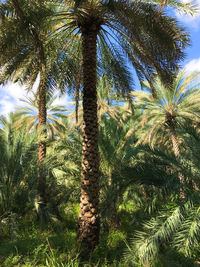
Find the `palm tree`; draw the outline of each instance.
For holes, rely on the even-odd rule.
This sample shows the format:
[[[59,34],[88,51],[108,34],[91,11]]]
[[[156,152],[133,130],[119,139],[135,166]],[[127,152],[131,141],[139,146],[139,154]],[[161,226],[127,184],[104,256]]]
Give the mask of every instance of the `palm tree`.
[[[124,192],[130,184],[134,184],[137,178],[136,169],[134,165],[131,160],[132,160],[134,150],[133,145],[135,141],[135,135],[127,136],[129,129],[130,124],[119,124],[115,119],[104,116],[100,122],[99,137],[100,163],[100,168],[102,176],[101,181],[102,181],[101,188],[101,198],[103,203],[101,203],[102,209],[103,218],[106,218],[109,228],[116,228],[119,226],[120,222],[117,211],[120,203],[123,199],[123,194]]]
[[[158,202],[159,203],[151,214],[151,218],[140,224],[139,231],[135,232],[134,236],[130,241],[130,245],[125,254],[128,266],[136,257],[145,265],[153,264],[154,260],[159,266],[158,258],[162,264],[166,259],[167,263],[170,258],[168,252],[172,251],[176,254],[181,253],[185,256],[184,260],[187,260],[189,257],[195,259],[192,256],[199,243],[200,234],[199,221],[199,191],[194,191],[191,183],[186,183],[185,187],[188,193],[187,198],[180,200],[174,198],[172,203],[169,197],[167,203],[160,199]],[[158,163],[164,175],[167,169],[163,166],[173,166],[173,171],[179,172],[180,167],[184,177],[188,177],[196,182],[199,188],[200,180],[199,157],[200,153],[199,146],[199,133],[188,123],[188,135],[184,136],[187,143],[187,149],[181,158],[170,157],[169,151],[165,152],[165,157],[161,156],[162,164]],[[176,180],[164,179],[168,185],[172,182],[170,191],[173,195],[177,184]],[[155,158],[157,158],[159,154],[159,150],[151,151],[154,160],[154,164],[152,164],[152,168],[155,168]],[[192,264],[184,263],[187,266],[193,266]],[[176,266],[180,266],[183,264],[177,263]],[[170,172],[170,176],[174,176],[173,173]],[[149,164],[149,160],[145,161]],[[169,262],[167,265],[172,265]]]
[[[143,87],[147,90],[146,92],[138,91],[133,93],[136,101],[135,107],[143,110],[140,116],[140,128],[138,131],[138,140],[137,144],[149,142],[152,148],[156,144],[165,148],[170,145],[176,158],[180,156],[180,143],[183,143],[184,126],[188,124],[188,122],[195,126],[200,120],[200,111],[199,107],[200,93],[199,82],[198,80],[199,74],[195,73],[189,75],[185,75],[184,71],[178,73],[173,82],[170,91],[162,82],[158,76],[153,85],[157,96],[155,99],[151,93],[151,88],[149,84],[145,82]],[[182,174],[178,174],[181,185],[183,185],[185,180]],[[180,196],[184,197],[183,189],[181,189]],[[196,187],[194,183],[194,187]]]
[[[140,2],[124,1],[107,1],[88,0],[84,1],[65,1],[60,3],[61,11],[56,15],[60,17],[62,23],[56,32],[64,30],[65,37],[71,42],[66,30],[80,34],[82,45],[83,92],[83,120],[82,135],[83,139],[81,191],[81,208],[79,216],[79,224],[78,239],[91,251],[98,244],[99,230],[98,196],[99,192],[99,161],[98,148],[97,91],[96,87],[97,79],[97,66],[100,73],[102,69],[107,71],[109,78],[115,82],[115,87],[120,91],[127,91],[131,90],[130,81],[131,76],[127,69],[126,60],[123,53],[125,52],[135,68],[140,78],[144,76],[150,78],[155,70],[159,73],[165,82],[169,83],[171,75],[178,62],[184,55],[182,49],[188,42],[188,38],[182,29],[178,28],[176,22],[162,14],[152,5]]]
[[[67,131],[67,125],[64,124],[62,120],[63,118],[67,118],[66,111],[67,113],[67,109],[65,106],[59,105],[54,105],[54,101],[58,98],[50,93],[45,93],[47,94],[46,98],[47,120],[47,129],[48,133],[52,138],[56,135],[59,135],[60,130],[61,131]],[[26,121],[27,129],[28,132],[38,128],[38,103],[37,98],[35,94],[34,93],[32,97],[26,97],[26,99],[21,99],[26,105],[27,106],[17,109],[18,116],[19,118],[18,123],[19,125],[25,121]]]
[[[54,89],[57,85],[63,91],[69,83],[73,80],[69,77],[73,77],[73,62],[71,58],[63,54],[63,40],[58,39],[49,39],[49,34],[52,29],[48,19],[52,12],[51,8],[40,2],[11,0],[6,3],[1,5],[1,9],[2,25],[0,33],[1,42],[1,46],[0,50],[5,52],[0,55],[1,72],[0,83],[4,83],[9,80],[16,82],[28,83],[28,90],[31,90],[38,77],[39,77],[39,85],[37,90],[38,112],[38,127],[39,131],[38,144],[38,164],[41,166],[38,177],[38,198],[39,206],[42,210],[46,203],[45,195],[45,177],[42,173],[42,163],[46,153],[46,124],[47,120],[46,101],[46,90]],[[70,71],[66,70],[63,73],[63,65],[67,63],[71,67]]]
[[[1,78],[1,82],[5,82],[6,78],[9,79],[11,78],[7,75],[15,73],[15,80],[20,79],[27,79],[27,75],[30,81],[30,85],[34,83],[37,77],[38,73],[40,73],[40,79],[38,88],[39,108],[39,126],[40,130],[38,152],[38,163],[41,164],[45,156],[46,152],[45,136],[46,116],[46,80],[47,76],[46,61],[46,55],[43,41],[41,37],[38,33],[38,31],[34,25],[35,23],[24,13],[25,3],[18,2],[18,0],[12,0],[5,4],[5,10],[12,12],[15,16],[8,16],[3,23],[4,28],[2,31],[1,40],[5,35],[4,31],[8,28],[7,22],[11,28],[7,34],[7,40],[1,43],[3,47],[8,40],[8,39],[13,38],[13,33],[14,27],[19,34],[17,34],[15,42],[17,42],[15,48],[13,43],[7,47],[7,51],[4,46],[5,53],[10,55],[8,58],[1,56],[1,66],[5,66]],[[38,180],[38,200],[41,207],[45,206],[45,177],[42,177],[42,173],[43,172],[39,171]],[[39,14],[35,9],[32,15],[35,17]],[[17,65],[13,66],[13,61],[17,62]],[[15,50],[15,53],[10,52],[12,48]],[[32,73],[29,72],[34,69]],[[25,66],[25,62],[27,63]]]
[[[138,133],[139,138],[138,143],[144,143],[149,142],[152,147],[156,144],[168,144],[169,139],[170,140],[175,157],[180,154],[179,147],[179,142],[181,141],[180,131],[188,121],[194,124],[200,120],[200,111],[198,102],[200,98],[200,84],[198,80],[199,74],[195,73],[189,75],[185,75],[184,71],[178,73],[173,82],[170,90],[163,84],[159,77],[157,77],[154,83],[154,87],[156,91],[157,97],[156,99],[151,96],[151,89],[148,83],[144,81],[144,89],[147,91],[139,91],[132,93],[135,97],[135,108],[144,110],[140,115],[140,125],[141,129]]]

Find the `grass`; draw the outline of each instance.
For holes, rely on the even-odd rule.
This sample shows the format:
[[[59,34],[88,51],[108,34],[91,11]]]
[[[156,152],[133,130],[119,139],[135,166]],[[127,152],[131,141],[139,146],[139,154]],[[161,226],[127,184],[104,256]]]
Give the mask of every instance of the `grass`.
[[[62,225],[58,228],[56,228],[49,224],[44,231],[41,231],[37,221],[37,217],[28,215],[22,218],[17,225],[17,235],[15,240],[10,240],[10,233],[8,225],[7,228],[7,236],[5,231],[0,244],[0,266],[5,267],[17,266],[31,267],[35,266],[68,267],[81,267],[106,266],[104,267],[127,266],[122,262],[124,248],[126,247],[124,240],[125,240],[127,236],[125,231],[117,230],[102,233],[99,245],[94,251],[91,256],[89,262],[82,262],[79,258],[79,252],[76,245],[76,223],[79,210],[79,205],[75,204],[72,204],[61,210],[63,219]]]

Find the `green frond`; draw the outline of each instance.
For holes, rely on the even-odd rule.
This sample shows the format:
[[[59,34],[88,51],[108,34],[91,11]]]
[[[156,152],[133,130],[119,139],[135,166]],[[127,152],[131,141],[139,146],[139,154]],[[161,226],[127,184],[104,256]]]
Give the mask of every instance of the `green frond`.
[[[183,206],[174,208],[173,205],[171,210],[165,211],[155,218],[152,218],[149,222],[144,223],[143,227],[145,230],[145,232],[139,231],[135,233],[135,238],[132,239],[131,242],[132,249],[136,249],[138,258],[144,263],[146,262],[150,262],[160,255],[159,254],[166,244],[169,244],[170,241],[172,241],[174,235],[178,229],[180,229],[184,221],[185,214],[190,210],[192,206],[190,202],[186,202]],[[127,256],[130,256],[130,254],[127,250]]]

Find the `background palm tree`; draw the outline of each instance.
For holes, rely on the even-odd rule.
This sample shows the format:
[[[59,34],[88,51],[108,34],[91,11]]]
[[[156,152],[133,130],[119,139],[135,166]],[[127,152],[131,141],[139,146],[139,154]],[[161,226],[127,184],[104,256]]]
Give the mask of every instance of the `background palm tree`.
[[[100,160],[101,182],[101,212],[104,219],[106,218],[110,229],[114,229],[118,228],[120,224],[120,220],[118,214],[118,208],[123,200],[123,194],[127,189],[130,184],[134,184],[137,175],[132,163],[132,157],[134,153],[134,149],[131,147],[135,141],[135,135],[127,136],[129,129],[129,124],[119,124],[115,119],[104,116],[100,122],[99,138]]]
[[[48,91],[46,98],[47,104],[46,102],[47,116],[47,130],[51,138],[54,138],[57,134],[58,136],[60,131],[67,131],[67,125],[63,124],[64,120],[61,120],[67,118],[67,114],[66,113],[68,110],[65,106],[61,105],[55,105],[54,103],[57,98],[58,97],[54,96],[49,92]],[[27,106],[17,109],[17,110],[19,121],[18,119],[18,124],[20,124],[26,121],[27,131],[29,132],[33,130],[38,128],[38,103],[37,98],[35,94],[34,93],[32,97],[26,97],[26,99],[21,99],[26,105]]]
[[[144,82],[144,87],[146,91],[139,91],[132,93],[135,97],[135,105],[136,109],[141,109],[143,110],[140,116],[140,129],[138,132],[138,143],[144,143],[149,142],[152,147],[157,144],[162,145],[167,145],[170,139],[175,156],[179,156],[179,143],[181,136],[181,130],[184,131],[184,125],[187,125],[188,121],[194,125],[200,119],[199,106],[198,102],[200,97],[199,80],[198,82],[199,73],[194,73],[187,76],[183,71],[178,73],[173,82],[170,91],[162,82],[158,76],[154,83],[154,87],[156,91],[157,97],[156,99],[151,96],[151,89],[148,83]]]
[[[200,95],[199,82],[198,80],[199,74],[195,73],[186,76],[183,71],[178,73],[173,82],[170,90],[164,86],[158,76],[153,85],[157,96],[155,99],[151,94],[151,88],[148,83],[144,83],[144,86],[149,92],[134,92],[134,96],[136,96],[136,100],[135,107],[144,110],[140,115],[141,121],[140,126],[142,126],[140,130],[138,130],[138,143],[143,143],[148,142],[153,148],[155,144],[165,147],[171,145],[175,157],[180,157],[180,144],[183,143],[184,126],[189,122],[194,125],[200,120],[199,105]],[[179,178],[182,185],[184,184],[184,176],[179,172]],[[184,197],[183,188],[180,194],[180,196]]]
[[[41,34],[38,33],[38,22],[36,22],[39,18],[39,14],[42,9],[38,10],[37,5],[33,5],[31,9],[32,16],[28,17],[24,10],[27,3],[18,2],[18,0],[8,1],[8,6],[6,2],[7,9],[4,14],[5,21],[3,22],[4,29],[1,39],[6,35],[6,39],[2,43],[3,47],[8,41],[8,39],[13,38],[14,28],[18,34],[16,38],[7,48],[7,54],[9,54],[8,58],[1,56],[1,64],[4,68],[1,77],[1,83],[5,82],[6,78],[10,80],[10,76],[14,71],[15,76],[15,80],[21,79],[22,80],[29,79],[32,86],[35,81],[39,72],[40,74],[40,79],[38,89],[39,105],[39,126],[40,132],[38,142],[39,142],[38,151],[38,163],[41,164],[46,154],[45,132],[46,122],[46,83],[47,79],[46,56],[43,40]],[[46,206],[45,187],[46,182],[43,174],[42,176],[42,166],[38,175],[38,200],[41,209],[44,210],[45,204]],[[12,12],[12,16],[7,16],[7,11]],[[14,55],[11,51],[14,47],[15,52]],[[40,27],[43,22],[45,20],[40,20]],[[10,27],[10,29],[8,29],[8,23]],[[17,61],[17,64],[12,64]],[[7,34],[4,32],[8,30]],[[34,69],[34,71],[30,71]]]

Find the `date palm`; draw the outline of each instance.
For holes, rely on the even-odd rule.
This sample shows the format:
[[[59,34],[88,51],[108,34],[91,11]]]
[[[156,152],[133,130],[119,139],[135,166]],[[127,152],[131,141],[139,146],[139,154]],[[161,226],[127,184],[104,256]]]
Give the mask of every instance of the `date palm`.
[[[198,102],[200,98],[200,84],[198,80],[199,74],[195,73],[187,75],[183,71],[178,73],[173,82],[170,90],[163,84],[159,77],[157,77],[154,83],[154,88],[156,89],[157,97],[156,99],[152,97],[151,89],[148,83],[144,82],[144,87],[147,91],[139,91],[132,93],[135,97],[135,105],[137,109],[142,109],[140,117],[141,122],[140,123],[141,129],[138,135],[138,143],[144,143],[149,142],[152,147],[159,144],[167,144],[170,139],[175,157],[180,154],[179,147],[180,134],[177,133],[180,131],[188,121],[195,125],[200,119],[200,110]]]
[[[73,73],[72,60],[61,52],[63,48],[61,40],[49,39],[49,35],[52,29],[52,25],[50,26],[48,18],[52,13],[50,8],[38,2],[32,1],[10,0],[0,6],[1,10],[0,50],[3,51],[0,56],[0,62],[1,70],[0,83],[4,83],[9,80],[16,82],[27,83],[27,89],[30,91],[39,76],[39,83],[37,91],[38,111],[38,127],[39,131],[38,144],[38,163],[41,167],[46,154],[46,124],[47,120],[46,101],[46,90],[54,88],[58,85],[62,91],[70,81],[69,74]],[[38,202],[40,203],[39,207],[44,207],[46,202],[45,193],[45,176],[39,170],[38,181]],[[71,67],[70,72],[69,73],[66,69],[64,73],[62,67],[67,61]],[[60,54],[56,52],[60,50]],[[56,59],[59,57],[60,61]]]
[[[40,75],[40,79],[38,88],[39,110],[39,126],[40,130],[38,152],[38,163],[41,165],[46,153],[45,135],[46,117],[46,83],[47,79],[46,56],[43,39],[35,26],[36,22],[34,19],[38,19],[38,9],[33,5],[31,10],[33,15],[29,18],[25,11],[24,12],[27,3],[23,1],[11,0],[0,7],[5,11],[2,15],[1,44],[1,48],[4,53],[1,57],[0,63],[3,67],[1,75],[1,84],[12,77],[14,81],[22,80],[20,81],[30,81],[30,87],[32,87],[39,73]],[[45,178],[42,174],[42,171],[39,171],[38,180],[38,200],[41,207],[45,207]]]
[[[161,265],[166,261],[169,263],[165,266],[172,266],[175,264],[167,261],[171,258],[168,253],[171,250],[176,253],[183,253],[185,256],[184,261],[188,259],[197,248],[200,235],[199,220],[199,192],[195,191],[190,183],[186,183],[185,186],[187,194],[187,198],[181,200],[175,199],[171,202],[170,198],[164,202],[158,197],[158,192],[156,196],[159,200],[150,218],[140,223],[139,231],[136,231],[133,238],[130,243],[130,246],[125,254],[125,257],[127,261],[127,267],[134,259],[139,258],[144,265],[154,264],[153,263],[155,259],[157,265]],[[190,123],[187,126],[188,134],[184,137],[187,144],[187,149],[183,155],[182,153],[181,158],[171,157],[169,151],[161,152],[166,156],[163,155],[159,158],[163,161],[158,163],[159,169],[163,167],[162,172],[165,176],[166,166],[173,168],[173,172],[178,172],[181,166],[181,171],[185,177],[187,177],[195,182],[199,188],[200,176],[199,159],[200,155],[199,144],[200,139],[198,131],[192,127]],[[168,185],[168,197],[170,192],[173,194],[178,189],[177,182],[173,177],[175,173],[168,173],[168,177],[163,177]],[[155,160],[161,151],[155,149],[154,151],[150,150],[154,159],[154,164],[152,161],[152,168],[156,167]],[[179,266],[183,265],[188,266],[194,266],[190,263],[181,262],[174,265]],[[145,162],[151,162],[148,156]],[[154,175],[154,177],[161,177],[158,175]],[[166,183],[164,187],[166,190]],[[158,264],[158,258],[160,259]],[[148,155],[147,150],[146,153]]]
[[[115,228],[119,227],[120,220],[117,212],[120,202],[123,198],[122,196],[130,184],[134,184],[137,176],[136,169],[132,162],[134,149],[133,146],[135,141],[135,137],[133,134],[130,136],[126,136],[129,131],[129,123],[119,125],[119,124],[115,119],[104,116],[100,121],[99,136],[99,146],[100,154],[101,162],[100,160],[101,178],[101,198],[103,203],[101,203],[102,211],[103,218],[106,218],[109,228]]]
[[[144,143],[149,142],[150,146],[158,145],[164,147],[171,146],[174,154],[176,158],[180,157],[180,144],[183,143],[183,135],[185,131],[184,126],[189,123],[195,126],[200,120],[200,110],[199,106],[200,96],[200,84],[198,80],[199,74],[195,73],[189,75],[185,75],[184,71],[178,73],[173,82],[170,91],[162,82],[158,76],[153,85],[156,92],[157,98],[154,98],[151,93],[151,89],[148,83],[144,83],[144,87],[149,91],[145,92],[139,91],[133,93],[136,98],[136,108],[142,109],[143,111],[140,116],[141,120],[140,124],[141,128],[138,132],[138,143]],[[181,186],[185,183],[183,173],[178,174]],[[184,189],[180,189],[180,198],[185,197]],[[198,189],[197,187],[194,182],[194,188]]]
[[[62,121],[62,119],[67,117],[66,113],[68,109],[64,106],[60,105],[55,105],[54,102],[56,100],[56,96],[54,96],[50,93],[47,93],[46,96],[47,121],[47,129],[48,133],[52,138],[56,135],[59,135],[60,130],[61,131],[66,131],[66,125]],[[38,129],[38,103],[36,95],[31,96],[33,97],[27,97],[24,99],[20,99],[27,105],[21,108],[20,108],[16,111],[21,118],[18,120],[18,124],[20,124],[24,122],[22,121],[26,121],[27,125],[27,131],[29,132],[35,129]]]
[[[98,108],[97,103],[97,75],[106,70],[109,78],[115,82],[115,87],[120,91],[126,92],[131,90],[130,75],[127,65],[127,56],[133,65],[140,79],[145,76],[150,79],[156,69],[166,83],[170,82],[173,71],[176,67],[179,60],[183,58],[184,54],[182,50],[188,42],[188,36],[183,30],[178,27],[174,19],[169,18],[157,10],[154,6],[138,1],[100,1],[96,0],[72,1],[57,1],[60,5],[60,10],[57,15],[60,20],[59,27],[56,32],[64,32],[69,44],[70,42],[68,31],[80,35],[82,48],[83,90],[83,125],[82,129],[83,145],[82,153],[81,206],[78,223],[79,225],[78,237],[80,242],[84,244],[86,249],[92,251],[98,242],[99,230],[99,214],[98,210],[99,178],[98,127],[97,112]]]

